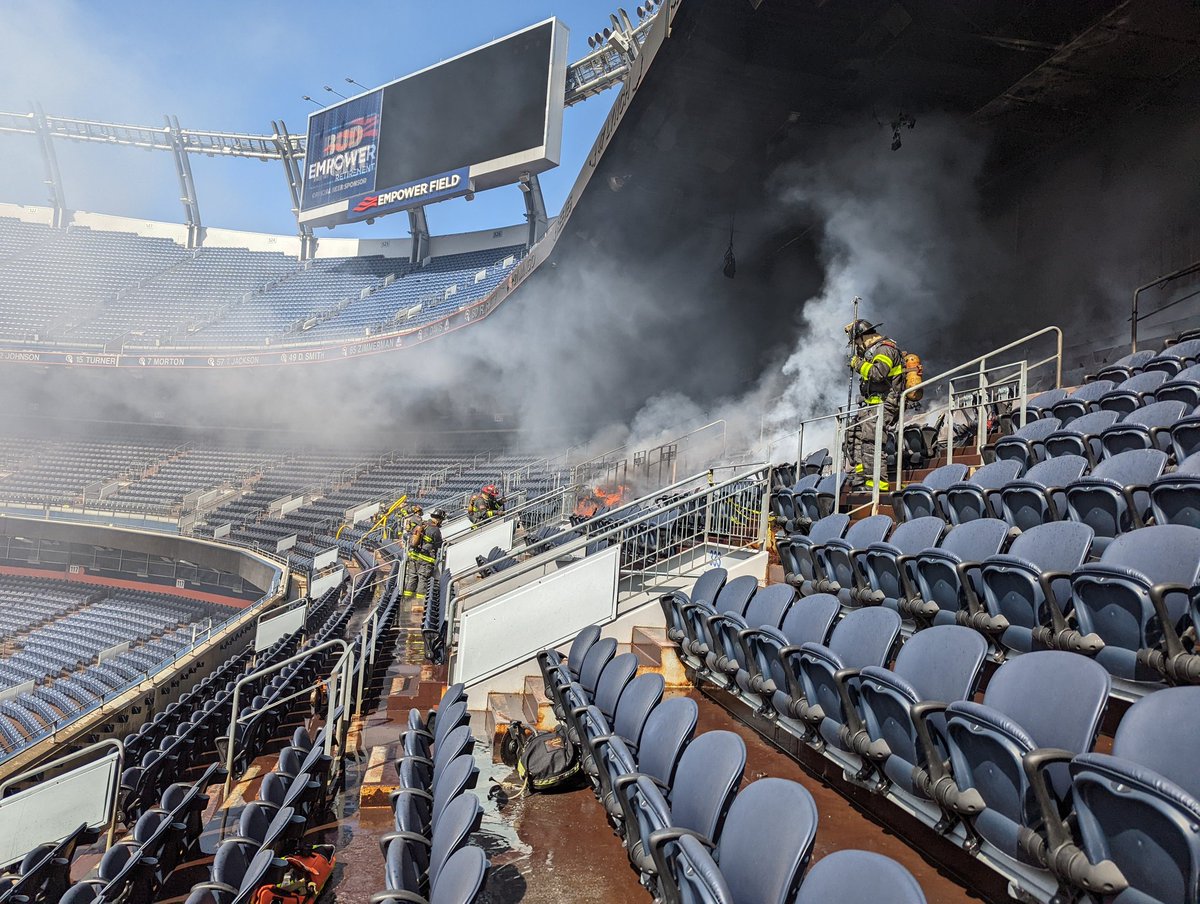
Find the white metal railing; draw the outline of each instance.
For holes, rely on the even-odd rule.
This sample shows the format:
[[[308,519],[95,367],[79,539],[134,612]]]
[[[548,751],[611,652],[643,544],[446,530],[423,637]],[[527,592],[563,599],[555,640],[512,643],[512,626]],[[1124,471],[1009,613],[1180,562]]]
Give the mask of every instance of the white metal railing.
[[[978,433],[977,446],[981,449],[986,437],[986,409],[993,385],[1016,386],[1011,400],[1019,402],[1023,426],[1028,395],[1029,374],[1050,367],[1054,367],[1054,389],[1061,386],[1062,370],[1063,332],[1059,326],[1048,326],[925,380],[901,392],[896,430],[898,439],[895,467],[895,481],[898,486],[903,472],[904,431],[906,407],[914,393],[946,384],[946,403],[926,409],[925,414],[932,415],[944,410],[946,414],[947,446],[947,462],[952,461],[954,433],[954,394],[971,393],[978,402]],[[997,364],[996,359],[1047,336],[1054,336],[1055,351],[1046,357],[1031,361],[1020,357]],[[955,388],[951,380],[970,373],[976,386]]]
[[[619,549],[619,569],[616,587],[616,610],[629,598],[652,590],[666,580],[695,569],[694,553],[699,554],[709,545],[717,544],[722,548],[764,548],[767,529],[767,494],[769,490],[769,467],[761,463],[718,483],[712,471],[700,475],[701,485],[599,532],[577,536],[483,580],[468,584],[469,575],[452,576],[446,602],[450,675],[455,675],[455,630],[462,613],[561,569],[562,563],[615,547]],[[534,655],[535,650],[503,667],[512,667]]]

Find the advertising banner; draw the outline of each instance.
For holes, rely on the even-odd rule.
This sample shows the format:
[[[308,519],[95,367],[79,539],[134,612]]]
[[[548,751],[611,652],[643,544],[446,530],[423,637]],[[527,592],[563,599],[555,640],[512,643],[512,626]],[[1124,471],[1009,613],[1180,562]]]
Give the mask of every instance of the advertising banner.
[[[378,90],[313,114],[309,120],[302,207],[309,209],[340,201],[373,190],[378,159],[378,142],[382,91]]]

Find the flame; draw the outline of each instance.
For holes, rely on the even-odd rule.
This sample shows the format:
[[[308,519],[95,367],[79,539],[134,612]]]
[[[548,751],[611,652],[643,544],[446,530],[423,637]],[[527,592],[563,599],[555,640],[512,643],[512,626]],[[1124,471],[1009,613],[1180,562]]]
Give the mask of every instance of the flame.
[[[592,488],[580,499],[575,508],[574,514],[583,518],[590,518],[594,516],[602,509],[609,509],[619,506],[625,500],[630,488],[624,484],[620,485],[598,486]]]

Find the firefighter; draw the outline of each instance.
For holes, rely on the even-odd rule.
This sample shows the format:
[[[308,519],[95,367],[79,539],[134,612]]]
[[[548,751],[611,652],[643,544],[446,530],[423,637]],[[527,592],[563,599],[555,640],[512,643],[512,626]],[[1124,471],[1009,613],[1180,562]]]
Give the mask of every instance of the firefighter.
[[[861,410],[853,424],[847,429],[844,448],[852,489],[872,489],[874,484],[872,477],[877,418],[882,417],[885,442],[887,432],[894,428],[898,420],[900,396],[905,387],[904,355],[895,342],[878,332],[879,325],[860,319],[846,325],[845,330],[852,348],[849,367],[858,376]],[[881,479],[879,489],[886,492],[889,488],[888,483]]]
[[[418,504],[414,504],[405,511],[403,521],[403,536],[407,537],[411,535],[413,530],[424,521],[423,508]]]
[[[497,516],[502,515],[504,511],[505,501],[499,494],[498,488],[493,484],[488,484],[470,498],[467,512],[468,518],[473,526],[478,526]]]
[[[441,526],[447,514],[441,509],[436,509],[431,514],[428,520],[417,523],[408,536],[408,547],[403,596],[409,598],[423,596],[429,579],[432,575],[443,540],[441,532]]]

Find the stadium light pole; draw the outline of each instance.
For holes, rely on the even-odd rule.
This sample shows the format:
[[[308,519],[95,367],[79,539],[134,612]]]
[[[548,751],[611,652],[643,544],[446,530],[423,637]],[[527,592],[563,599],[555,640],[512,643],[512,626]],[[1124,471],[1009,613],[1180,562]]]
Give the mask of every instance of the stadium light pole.
[[[337,96],[343,99],[347,99],[346,95],[344,95],[334,89],[328,85],[324,85],[324,90]]]
[[[319,107],[324,106],[318,102],[308,95],[302,96],[302,100],[308,101]]]
[[[365,86],[350,77],[345,77],[346,83],[354,85],[365,90],[370,90]]]

